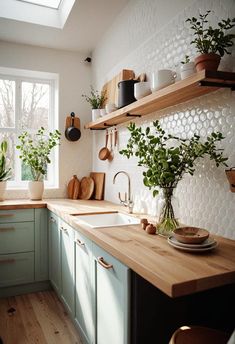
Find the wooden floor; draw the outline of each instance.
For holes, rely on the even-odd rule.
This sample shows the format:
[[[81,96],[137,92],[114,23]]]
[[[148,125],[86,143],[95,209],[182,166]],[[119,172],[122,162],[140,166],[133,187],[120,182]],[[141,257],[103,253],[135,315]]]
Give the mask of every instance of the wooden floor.
[[[80,344],[82,343],[76,331],[74,326],[64,308],[62,304],[53,291],[47,291],[36,293],[0,299],[0,344]]]

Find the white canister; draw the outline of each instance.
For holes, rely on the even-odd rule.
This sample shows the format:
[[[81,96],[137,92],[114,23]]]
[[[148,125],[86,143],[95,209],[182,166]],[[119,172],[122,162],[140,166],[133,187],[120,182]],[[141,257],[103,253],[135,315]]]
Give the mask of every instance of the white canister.
[[[97,120],[100,116],[100,109],[92,109],[92,121],[93,121]]]
[[[150,83],[147,81],[142,81],[144,82],[139,82],[134,84],[134,97],[138,100],[150,94],[151,92]]]
[[[105,108],[101,109],[100,110],[100,115],[101,117],[106,115],[107,113]]]
[[[161,70],[159,70],[152,73],[151,86],[151,91],[154,92],[167,86],[174,83],[177,76],[176,72],[171,70],[165,69]]]
[[[107,103],[105,107],[106,113],[110,113],[116,110],[117,108],[115,104],[113,103]]]
[[[181,78],[182,80],[195,73],[195,67],[194,62],[191,62],[181,65],[181,70],[180,75],[181,73]]]

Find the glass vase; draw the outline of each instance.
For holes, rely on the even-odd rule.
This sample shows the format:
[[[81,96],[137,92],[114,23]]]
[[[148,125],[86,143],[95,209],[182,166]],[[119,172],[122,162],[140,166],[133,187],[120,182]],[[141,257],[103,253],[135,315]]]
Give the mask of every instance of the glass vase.
[[[158,222],[157,226],[158,234],[159,234],[166,237],[170,236],[172,232],[175,228],[179,226],[178,218],[176,216],[178,215],[179,209],[178,201],[174,195],[175,188],[171,187],[166,187],[161,189],[160,193],[160,197],[158,203]]]

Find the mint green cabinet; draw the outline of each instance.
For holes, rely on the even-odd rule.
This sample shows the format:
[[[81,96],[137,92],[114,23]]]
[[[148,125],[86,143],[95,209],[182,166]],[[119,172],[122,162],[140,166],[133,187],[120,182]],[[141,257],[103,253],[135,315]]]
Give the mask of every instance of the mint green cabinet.
[[[59,219],[54,213],[50,212],[48,214],[48,219],[49,241],[49,278],[52,285],[58,294],[60,294],[61,290],[61,248],[59,223]]]
[[[59,228],[61,235],[61,297],[68,311],[72,315],[74,315],[74,231],[68,224],[61,220],[60,220],[59,224]]]
[[[129,299],[130,277],[130,270],[124,265],[95,244],[93,244],[93,264],[95,281],[94,290],[94,311],[96,315],[96,343],[99,344],[129,344]]]
[[[0,224],[0,254],[7,254],[34,251],[34,222],[14,222],[8,223]]]
[[[27,253],[10,254],[4,255],[0,255],[0,287],[6,287],[34,282],[34,252],[29,252]]]
[[[5,210],[0,210],[0,287],[5,287],[0,290],[0,295],[7,295],[7,287],[25,285],[48,280],[48,240],[47,217],[47,209],[40,208],[42,209],[27,209]]]
[[[77,232],[75,232],[75,322],[83,339],[84,343],[95,343],[95,322],[94,324],[95,316],[93,313],[92,304],[93,281],[92,272],[92,242],[84,236]]]

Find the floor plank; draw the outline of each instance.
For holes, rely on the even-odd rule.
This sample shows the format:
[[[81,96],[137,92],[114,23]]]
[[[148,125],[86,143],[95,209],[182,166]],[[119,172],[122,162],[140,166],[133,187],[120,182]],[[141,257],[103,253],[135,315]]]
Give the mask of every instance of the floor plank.
[[[42,292],[29,294],[2,299],[0,299],[0,337],[4,344],[82,344],[77,332],[73,324],[59,299],[53,291]]]

